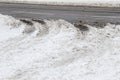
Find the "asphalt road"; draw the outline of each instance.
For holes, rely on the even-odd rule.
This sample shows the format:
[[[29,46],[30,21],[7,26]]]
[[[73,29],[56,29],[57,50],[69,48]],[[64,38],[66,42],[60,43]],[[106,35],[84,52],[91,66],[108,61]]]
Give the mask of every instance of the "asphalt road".
[[[14,4],[4,3],[0,3],[0,14],[9,15],[13,16],[17,18],[31,18],[40,19],[38,18],[43,19],[64,19],[68,21],[73,22],[80,20],[85,21],[89,23],[97,21],[105,22],[109,22],[118,23],[120,22],[120,8],[113,8],[101,7],[97,7],[81,6],[77,7],[73,6],[54,6],[42,5],[26,4]]]

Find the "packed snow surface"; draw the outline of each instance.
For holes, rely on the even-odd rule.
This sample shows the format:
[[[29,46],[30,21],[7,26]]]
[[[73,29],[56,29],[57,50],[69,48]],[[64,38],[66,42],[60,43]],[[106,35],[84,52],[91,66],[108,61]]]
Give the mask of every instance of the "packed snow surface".
[[[5,16],[0,14],[0,80],[120,80],[120,26],[118,25],[107,24],[104,28],[98,28],[88,25],[86,26],[90,29],[87,31],[82,31],[80,30],[72,24],[64,20],[44,20],[45,23],[40,23],[36,21],[32,21],[31,20],[32,24],[28,24],[24,23],[26,21],[21,21],[12,17],[8,16]]]

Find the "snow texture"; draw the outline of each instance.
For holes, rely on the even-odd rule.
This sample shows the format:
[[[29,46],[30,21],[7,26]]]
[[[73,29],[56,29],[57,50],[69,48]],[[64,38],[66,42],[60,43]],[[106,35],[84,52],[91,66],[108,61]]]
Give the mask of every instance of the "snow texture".
[[[109,7],[120,7],[120,0],[0,0],[0,2],[15,3],[21,3],[36,4],[41,4],[56,5],[66,5],[81,6],[94,6]]]
[[[21,20],[18,20],[12,17],[3,15],[0,15],[0,69],[0,80],[120,80],[120,26],[118,25],[106,24],[108,25],[103,28],[97,28],[92,26],[86,25],[90,29],[87,31],[82,31],[77,28],[72,24],[66,21],[62,20],[44,20],[44,24],[34,20],[35,21],[29,21],[29,22]]]

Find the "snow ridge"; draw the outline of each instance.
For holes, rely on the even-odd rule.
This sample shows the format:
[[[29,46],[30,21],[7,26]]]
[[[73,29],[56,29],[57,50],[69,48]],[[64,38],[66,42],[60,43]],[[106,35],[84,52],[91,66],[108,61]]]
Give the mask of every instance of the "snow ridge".
[[[78,28],[72,24],[64,20],[33,20],[21,19],[19,20],[14,18],[10,16],[2,15],[0,15],[0,33],[1,31],[0,38],[0,80],[81,80],[115,80],[119,80],[120,78],[120,57],[120,26],[118,25],[108,24],[102,28],[96,28],[95,26],[85,25],[89,28],[88,29],[83,31]]]

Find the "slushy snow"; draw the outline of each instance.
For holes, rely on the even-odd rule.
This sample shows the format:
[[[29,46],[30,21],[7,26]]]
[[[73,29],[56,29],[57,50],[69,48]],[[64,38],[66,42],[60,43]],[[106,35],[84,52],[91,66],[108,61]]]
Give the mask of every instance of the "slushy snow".
[[[72,24],[64,20],[44,20],[46,24],[37,23],[39,22],[32,21],[33,25],[29,25],[22,22],[18,19],[13,18],[13,17],[0,14],[0,80],[120,80],[120,26],[118,25],[108,24],[103,28],[98,28],[88,25],[89,31],[82,31],[77,28]]]

